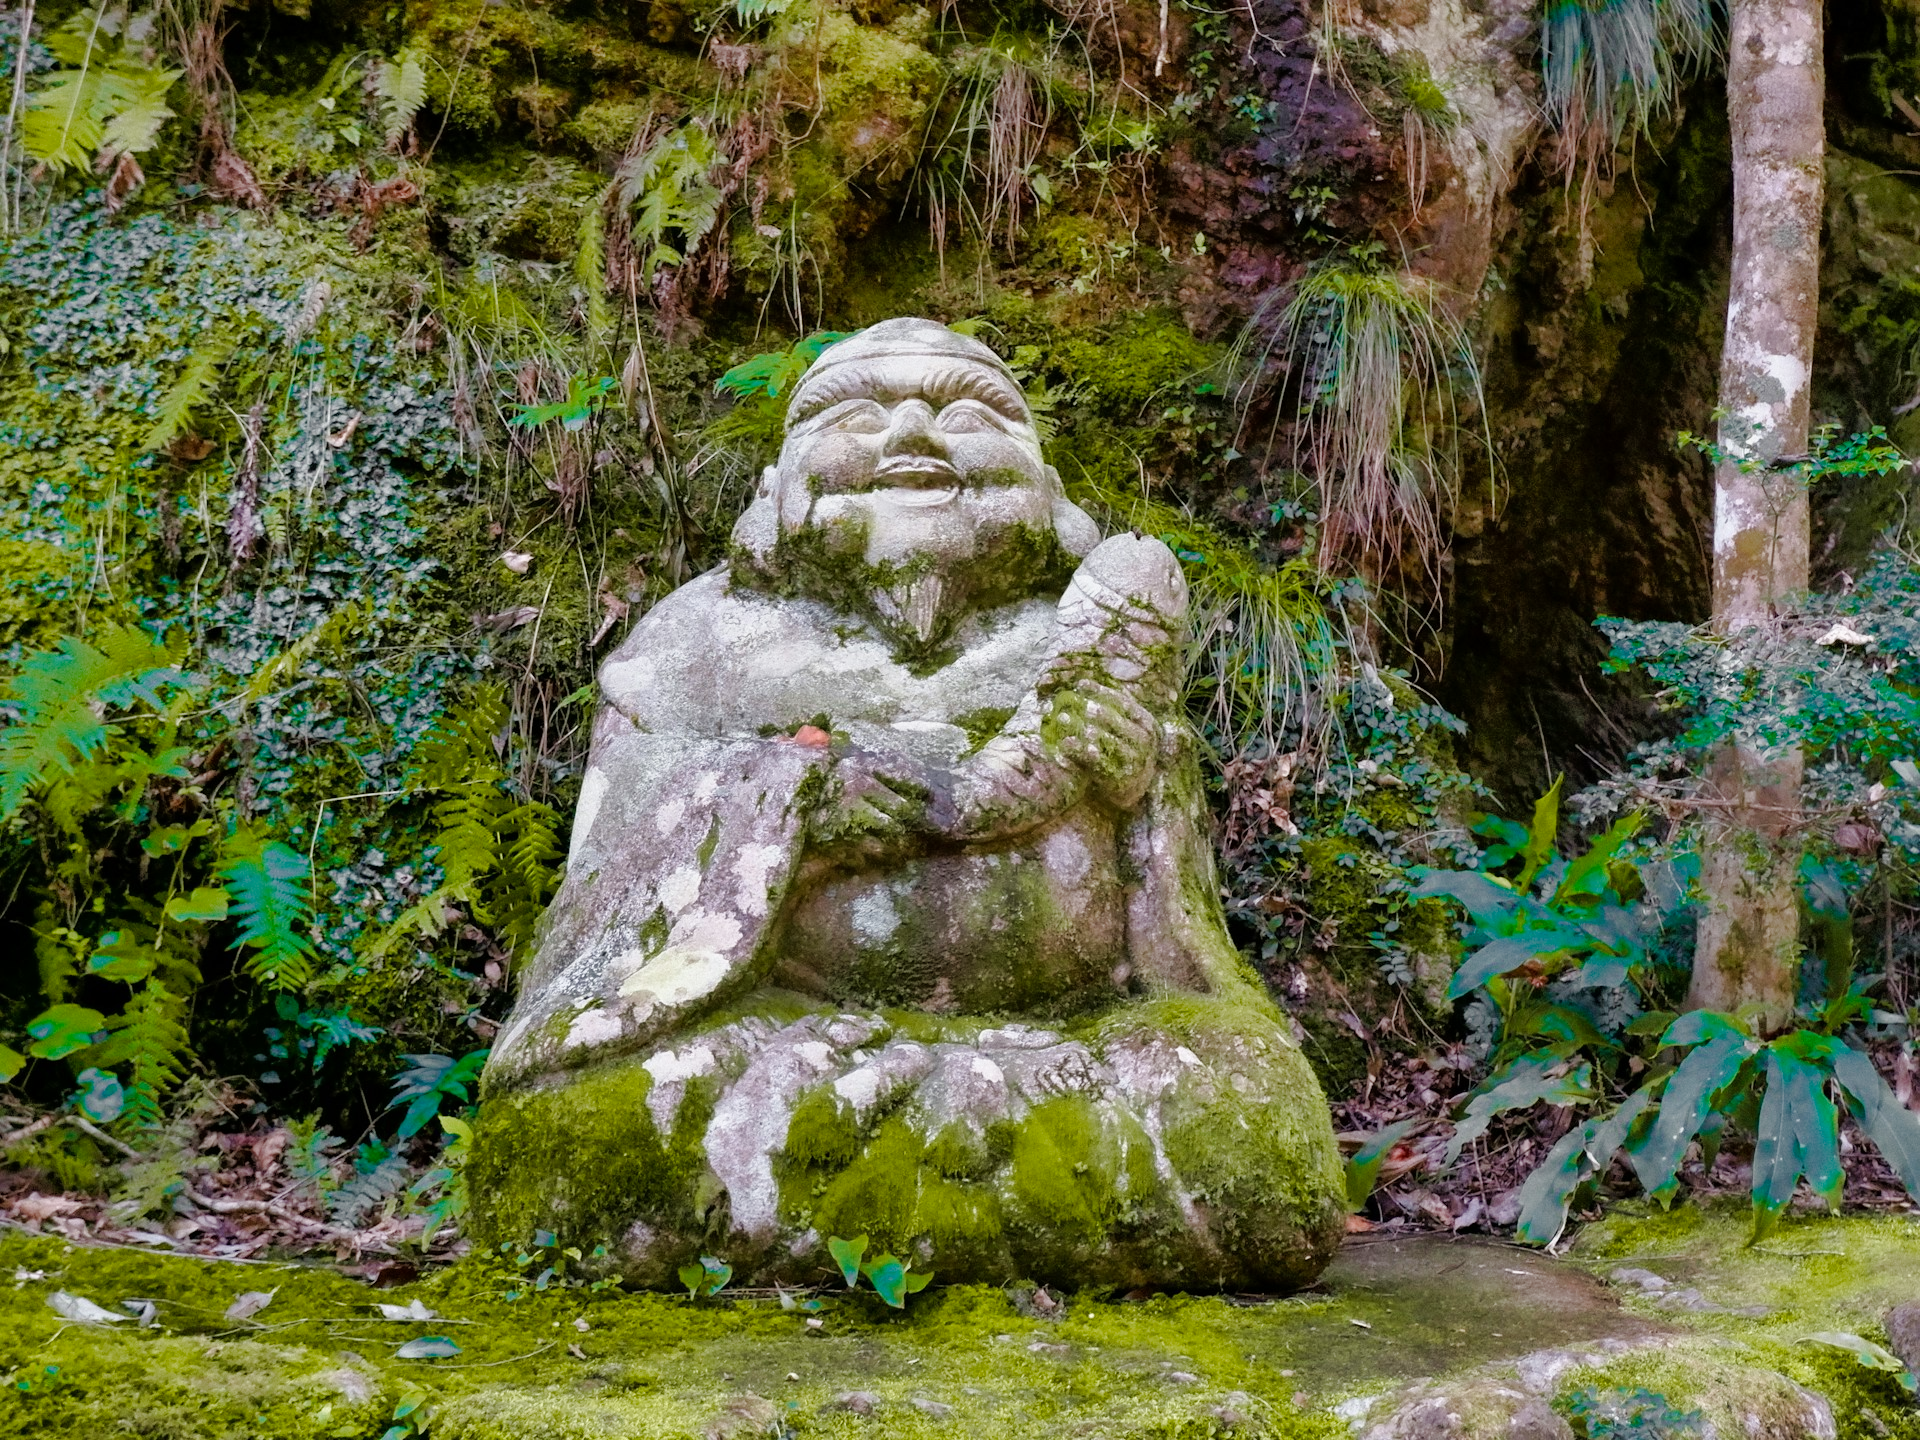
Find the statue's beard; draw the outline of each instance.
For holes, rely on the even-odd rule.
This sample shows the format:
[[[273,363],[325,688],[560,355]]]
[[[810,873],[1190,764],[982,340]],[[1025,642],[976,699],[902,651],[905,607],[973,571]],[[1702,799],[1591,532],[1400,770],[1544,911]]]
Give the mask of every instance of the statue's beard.
[[[1036,595],[1059,596],[1076,563],[1055,535],[1049,508],[1037,516],[1004,491],[964,489],[939,501],[915,501],[922,492],[869,492],[822,497],[806,523],[781,535],[772,551],[752,565],[760,583],[858,614],[888,638],[898,660],[916,669],[936,669],[950,658],[951,637],[969,614]]]

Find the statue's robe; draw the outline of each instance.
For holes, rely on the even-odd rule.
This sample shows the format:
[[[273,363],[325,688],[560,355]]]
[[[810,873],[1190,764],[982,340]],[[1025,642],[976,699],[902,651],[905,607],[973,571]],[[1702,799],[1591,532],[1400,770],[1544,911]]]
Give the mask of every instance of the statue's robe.
[[[724,565],[666,597],[640,621],[600,672],[601,699],[562,888],[551,908],[488,1073],[494,1087],[646,1050],[742,994],[770,984],[844,1005],[1047,1016],[1168,987],[1203,993],[1238,964],[1219,921],[1210,849],[1202,833],[1192,745],[1170,684],[1162,687],[1160,751],[1146,795],[1124,810],[1087,795],[1042,793],[1071,782],[1005,738],[986,742],[1012,755],[1000,768],[1014,782],[969,834],[908,838],[881,857],[810,841],[808,820],[849,749],[883,769],[934,777],[930,804],[959,805],[941,777],[964,773],[986,730],[1034,731],[1035,689],[1061,639],[1061,608],[1050,598],[1031,598],[965,617],[953,635],[951,661],[924,674],[905,667],[876,627],[825,604],[735,583]],[[822,722],[834,727],[833,750],[793,738]],[[1120,537],[1101,548],[1110,557],[1161,547]]]

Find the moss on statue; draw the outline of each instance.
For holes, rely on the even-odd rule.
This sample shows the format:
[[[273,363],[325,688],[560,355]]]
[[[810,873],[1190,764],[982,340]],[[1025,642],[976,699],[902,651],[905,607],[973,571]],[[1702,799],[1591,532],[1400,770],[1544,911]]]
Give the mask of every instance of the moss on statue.
[[[850,524],[829,528],[811,525],[781,533],[770,556],[757,557],[736,544],[730,554],[732,584],[782,598],[819,597],[843,612],[865,618],[892,646],[895,660],[917,675],[931,674],[954,659],[952,632],[960,617],[1042,594],[1063,592],[1078,563],[1062,546],[1054,529],[1014,524],[994,538],[992,558],[969,568],[964,575],[965,593],[947,593],[942,607],[947,619],[928,634],[921,635],[879,607],[876,594],[906,589],[929,574],[939,562],[930,555],[870,564],[864,557],[867,542],[864,528]]]
[[[583,1250],[598,1245],[616,1246],[630,1226],[643,1216],[685,1235],[703,1231],[702,1198],[711,1203],[702,1141],[716,1096],[712,1084],[697,1077],[687,1083],[668,1138],[660,1136],[647,1103],[654,1077],[638,1062],[608,1066],[570,1079],[564,1087],[526,1090],[487,1099],[467,1167],[468,1184],[486,1202],[474,1213],[473,1234],[482,1247],[525,1243],[538,1231],[552,1231]]]

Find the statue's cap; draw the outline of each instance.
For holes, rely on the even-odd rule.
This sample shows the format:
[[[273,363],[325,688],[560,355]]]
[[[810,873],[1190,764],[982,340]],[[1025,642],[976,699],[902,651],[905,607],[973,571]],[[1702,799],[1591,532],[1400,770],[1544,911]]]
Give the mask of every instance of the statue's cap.
[[[795,397],[835,369],[848,364],[900,358],[958,360],[987,367],[1006,380],[1018,394],[1018,386],[1008,365],[990,348],[976,339],[925,318],[901,317],[880,322],[826,347],[796,386]]]

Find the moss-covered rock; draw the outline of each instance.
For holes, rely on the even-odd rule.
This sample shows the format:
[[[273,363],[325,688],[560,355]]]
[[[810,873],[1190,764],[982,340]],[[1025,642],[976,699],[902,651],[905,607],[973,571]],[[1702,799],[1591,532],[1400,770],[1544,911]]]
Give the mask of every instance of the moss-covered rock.
[[[630,1279],[669,1286],[678,1267],[705,1252],[723,1256],[754,1283],[805,1283],[834,1271],[826,1239],[859,1235],[951,1280],[1026,1277],[1049,1284],[1290,1290],[1310,1281],[1330,1259],[1342,1226],[1340,1170],[1318,1085],[1277,1014],[1252,995],[1142,1001],[1058,1030],[915,1015],[852,1014],[743,999],[749,1017],[703,1028],[642,1059],[609,1063],[550,1086],[496,1095],[483,1106],[470,1172],[482,1244],[518,1243],[542,1229],[583,1247],[605,1245]]]

